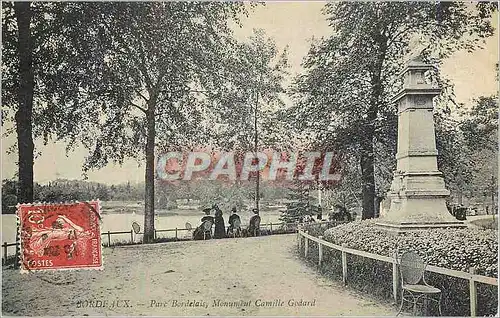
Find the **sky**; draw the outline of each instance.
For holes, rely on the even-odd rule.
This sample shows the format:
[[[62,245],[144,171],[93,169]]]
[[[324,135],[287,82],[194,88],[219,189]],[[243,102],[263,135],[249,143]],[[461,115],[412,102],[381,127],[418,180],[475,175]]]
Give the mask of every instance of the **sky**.
[[[263,29],[269,37],[274,39],[279,49],[283,50],[288,44],[288,56],[292,75],[302,71],[301,63],[309,48],[311,37],[319,38],[330,34],[330,29],[321,11],[325,2],[274,2],[255,8],[249,17],[244,17],[242,21],[243,27],[235,30],[235,35],[241,40],[251,35],[254,29]],[[498,84],[495,80],[495,65],[498,61],[498,30],[495,35],[487,39],[483,49],[477,50],[472,53],[458,52],[443,63],[442,72],[453,81],[458,101],[470,105],[473,98],[485,95],[495,94],[498,88]],[[35,159],[34,174],[36,182],[45,183],[56,178],[75,179],[82,179],[81,169],[86,153],[86,149],[77,149],[66,156],[65,149],[65,144],[58,142],[43,146],[41,142],[37,140],[36,147],[42,154]],[[111,164],[99,170],[88,172],[89,180],[111,184],[127,182],[142,182],[144,178],[144,167],[131,160],[127,160],[121,167]],[[2,179],[13,177],[17,169],[15,163],[17,154],[7,154],[5,150],[15,142],[15,135],[2,139]]]

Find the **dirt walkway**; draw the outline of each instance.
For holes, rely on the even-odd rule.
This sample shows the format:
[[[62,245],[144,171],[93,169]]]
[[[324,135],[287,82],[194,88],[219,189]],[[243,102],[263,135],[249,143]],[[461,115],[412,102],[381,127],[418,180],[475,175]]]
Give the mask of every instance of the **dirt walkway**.
[[[301,262],[293,251],[296,235],[277,235],[265,237],[211,241],[184,242],[110,248],[104,249],[105,271],[82,271],[28,274],[22,275],[17,271],[9,269],[3,271],[2,298],[2,310],[4,315],[42,315],[46,316],[69,315],[154,315],[158,316],[247,315],[292,315],[353,316],[368,315],[372,316],[395,315],[395,308],[381,305],[348,291],[338,284],[321,277]]]

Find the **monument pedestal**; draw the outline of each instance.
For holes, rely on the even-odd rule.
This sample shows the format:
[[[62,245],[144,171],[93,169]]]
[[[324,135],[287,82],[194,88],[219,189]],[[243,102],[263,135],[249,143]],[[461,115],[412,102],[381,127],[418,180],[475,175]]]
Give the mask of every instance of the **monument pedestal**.
[[[412,60],[403,71],[404,79],[404,85],[402,90],[395,96],[394,101],[398,106],[398,140],[397,167],[388,196],[390,203],[389,211],[377,223],[378,227],[397,232],[412,231],[432,228],[453,227],[465,227],[464,223],[458,220],[449,213],[446,204],[446,198],[450,193],[445,187],[442,174],[437,167],[437,155],[433,115],[433,97],[440,93],[440,89],[433,86],[425,81],[425,72],[433,67],[418,60]]]

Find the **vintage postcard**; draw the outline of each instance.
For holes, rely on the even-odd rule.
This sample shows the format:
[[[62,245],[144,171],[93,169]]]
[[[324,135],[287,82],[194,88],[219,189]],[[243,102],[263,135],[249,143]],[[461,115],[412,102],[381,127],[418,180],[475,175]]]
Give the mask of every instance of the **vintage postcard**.
[[[291,1],[247,2],[238,1],[38,2],[2,1],[2,197],[2,316],[431,316],[498,316],[498,111],[499,15],[497,2]]]

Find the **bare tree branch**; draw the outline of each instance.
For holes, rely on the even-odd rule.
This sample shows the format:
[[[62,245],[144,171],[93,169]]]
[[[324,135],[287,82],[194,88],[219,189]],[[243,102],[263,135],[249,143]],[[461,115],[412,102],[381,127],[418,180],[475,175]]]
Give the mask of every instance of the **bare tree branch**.
[[[135,107],[140,110],[146,114],[147,110],[144,108],[132,102],[130,102],[130,105]]]

